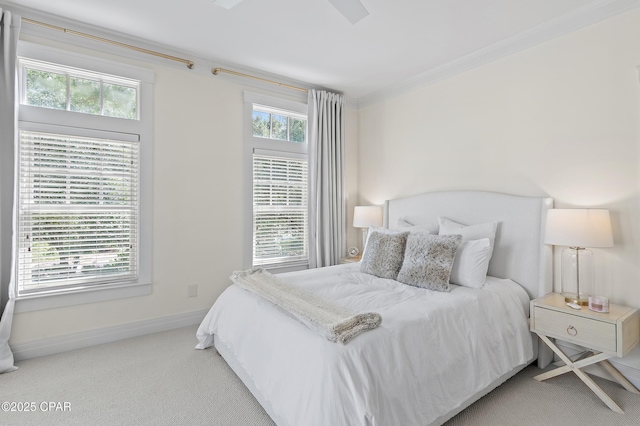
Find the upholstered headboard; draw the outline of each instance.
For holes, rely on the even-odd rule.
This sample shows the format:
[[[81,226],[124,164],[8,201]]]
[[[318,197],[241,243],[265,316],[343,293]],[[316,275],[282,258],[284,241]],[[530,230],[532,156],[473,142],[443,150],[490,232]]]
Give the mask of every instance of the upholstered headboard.
[[[397,222],[401,218],[413,224],[437,229],[439,216],[467,225],[497,221],[498,225],[493,255],[489,267],[488,274],[495,277],[512,279],[523,287],[531,298],[536,298],[552,291],[552,256],[551,247],[544,244],[544,234],[547,210],[553,207],[552,198],[518,196],[500,193],[476,191],[449,191],[428,193],[407,198],[385,201],[384,226],[393,229]]]

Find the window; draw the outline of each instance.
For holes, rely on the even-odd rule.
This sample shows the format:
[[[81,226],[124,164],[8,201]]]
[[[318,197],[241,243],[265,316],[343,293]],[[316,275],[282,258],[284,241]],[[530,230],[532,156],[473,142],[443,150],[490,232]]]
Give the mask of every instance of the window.
[[[294,142],[299,143],[306,143],[306,117],[292,112],[280,111],[257,105],[253,105],[253,136]]]
[[[139,157],[138,141],[128,141],[78,137],[20,130],[19,252],[18,273],[19,294],[23,295],[47,290],[137,278],[138,191],[139,183],[138,175]]]
[[[253,153],[253,266],[259,266],[287,262],[308,260],[307,161],[304,157],[297,158],[275,153],[258,151]]]
[[[251,206],[250,217],[248,223],[252,230],[248,264],[273,269],[295,269],[306,268],[308,264],[308,185],[306,129],[307,125],[306,104],[284,101],[253,94],[244,94],[247,105],[247,120],[250,124],[246,140],[250,188],[248,192]]]
[[[150,202],[152,73],[142,69],[21,42],[19,53],[20,76],[18,193],[17,276],[18,311],[30,310],[125,297],[151,293],[151,207]]]
[[[138,119],[138,92],[139,82],[127,79],[63,67],[48,63],[23,59],[21,65],[22,81],[24,85],[22,92],[22,103],[41,107],[128,119]]]

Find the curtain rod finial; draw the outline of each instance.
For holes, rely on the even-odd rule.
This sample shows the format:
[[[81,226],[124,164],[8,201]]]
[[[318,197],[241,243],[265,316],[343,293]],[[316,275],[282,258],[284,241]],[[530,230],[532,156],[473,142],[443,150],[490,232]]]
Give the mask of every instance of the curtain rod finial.
[[[188,61],[187,64],[188,69],[193,69],[194,67],[194,63],[192,61]]]
[[[218,75],[221,70],[221,68],[217,67],[219,68],[216,68],[212,69],[212,74],[217,75]]]

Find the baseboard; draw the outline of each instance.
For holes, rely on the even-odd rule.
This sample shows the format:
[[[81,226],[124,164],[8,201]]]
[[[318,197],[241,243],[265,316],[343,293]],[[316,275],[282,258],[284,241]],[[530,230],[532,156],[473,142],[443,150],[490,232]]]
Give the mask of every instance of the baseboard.
[[[608,361],[637,388],[640,389],[640,345],[638,345],[623,358],[613,358]],[[556,344],[570,357],[578,354],[584,351],[584,348],[567,342],[556,340]],[[592,365],[584,368],[584,371],[590,374],[613,381],[613,377],[603,368],[598,365]]]
[[[45,339],[11,345],[15,360],[19,361],[68,351],[154,333],[199,324],[205,316],[208,310],[197,311],[130,323],[96,330],[86,331]],[[194,347],[197,342],[194,335]]]

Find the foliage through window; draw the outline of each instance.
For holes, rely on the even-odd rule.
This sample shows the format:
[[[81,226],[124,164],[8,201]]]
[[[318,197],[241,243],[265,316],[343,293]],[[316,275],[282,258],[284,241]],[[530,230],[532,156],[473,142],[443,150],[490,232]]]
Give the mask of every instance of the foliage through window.
[[[253,218],[254,236],[253,253],[254,265],[260,265],[304,260],[308,260],[307,179],[307,159],[288,158],[284,156],[266,155],[253,154],[253,205],[254,213]]]
[[[19,111],[17,153],[17,253],[15,266],[17,298],[24,309],[31,310],[148,294],[151,290],[151,210],[153,72],[125,64],[74,54],[25,42],[19,46]]]
[[[287,141],[299,143],[306,143],[306,129],[307,121],[306,117],[301,115],[254,105],[253,112],[253,135],[257,137]]]
[[[247,119],[251,120],[252,132],[246,135],[252,157],[245,164],[250,168],[250,198],[252,206],[250,227],[252,225],[250,265],[268,268],[285,268],[289,270],[303,268],[308,264],[308,198],[307,127],[306,104],[286,101],[270,97],[249,95],[247,101]]]
[[[138,119],[138,82],[131,80],[57,66],[53,64],[26,60],[21,60],[22,80],[24,85],[22,102],[27,105],[128,119]]]
[[[135,278],[137,271],[138,161],[138,142],[69,136],[22,130],[20,134],[20,171],[19,250],[18,277],[20,294],[49,289],[97,282]]]

